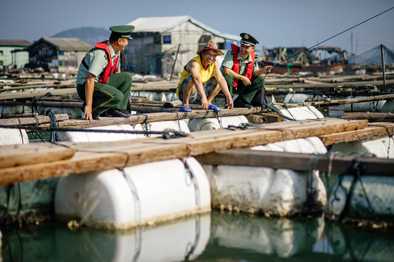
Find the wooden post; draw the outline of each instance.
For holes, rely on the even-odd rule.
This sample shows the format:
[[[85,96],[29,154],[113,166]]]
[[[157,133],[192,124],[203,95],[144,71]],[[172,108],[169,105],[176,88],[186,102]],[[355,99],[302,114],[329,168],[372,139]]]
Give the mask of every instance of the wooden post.
[[[180,48],[181,44],[179,44],[178,47],[174,62],[170,78],[170,82],[172,79],[173,74],[175,67],[177,58]]]
[[[381,43],[381,55],[382,67],[383,81],[383,85],[387,84],[386,83],[385,76],[385,62],[384,51],[384,47]]]

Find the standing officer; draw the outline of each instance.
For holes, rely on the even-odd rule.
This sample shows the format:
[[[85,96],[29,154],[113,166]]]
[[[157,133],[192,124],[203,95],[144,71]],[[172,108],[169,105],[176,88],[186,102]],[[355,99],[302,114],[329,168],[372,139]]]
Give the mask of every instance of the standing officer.
[[[90,50],[86,55],[80,65],[76,80],[77,84],[77,91],[80,98],[85,101],[81,108],[84,118],[90,121],[94,120],[99,120],[99,115],[105,112],[107,116],[118,117],[130,117],[130,112],[126,110],[129,98],[132,81],[132,77],[130,73],[126,72],[121,73],[119,59],[120,52],[127,46],[129,39],[132,39],[131,32],[135,27],[131,25],[123,25],[121,26],[113,26],[109,28],[112,32],[109,40],[97,44],[94,49]]]
[[[264,77],[260,76],[265,72],[270,72],[273,66],[267,66],[259,70],[257,55],[254,53],[255,45],[259,43],[251,34],[241,33],[241,46],[231,45],[232,49],[227,52],[222,63],[222,71],[228,86],[228,87],[232,94],[235,92],[239,95],[234,101],[234,107],[244,107],[261,106],[264,102]]]

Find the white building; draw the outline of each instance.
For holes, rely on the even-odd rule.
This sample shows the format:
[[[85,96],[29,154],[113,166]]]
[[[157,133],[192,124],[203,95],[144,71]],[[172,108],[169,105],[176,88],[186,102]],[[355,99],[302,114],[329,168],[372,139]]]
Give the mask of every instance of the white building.
[[[220,50],[229,50],[232,43],[237,44],[242,39],[238,36],[220,32],[196,20],[189,16],[175,16],[171,17],[146,17],[138,18],[128,24],[136,27],[132,34],[133,40],[131,40],[125,50],[126,59],[129,69],[137,73],[148,74],[155,74],[165,76],[170,76],[173,71],[174,74],[180,74],[184,66],[189,60],[195,56],[197,51],[203,47],[211,39],[216,42]]]

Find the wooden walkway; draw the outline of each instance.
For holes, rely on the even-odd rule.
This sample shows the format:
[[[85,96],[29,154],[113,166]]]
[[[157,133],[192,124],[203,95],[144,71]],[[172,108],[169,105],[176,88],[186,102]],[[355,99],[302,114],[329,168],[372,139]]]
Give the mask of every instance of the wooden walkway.
[[[244,130],[239,129],[233,130],[227,129],[193,132],[187,137],[169,139],[157,138],[147,138],[123,141],[95,143],[79,143],[63,142],[56,145],[47,143],[5,146],[0,147],[0,185],[4,185],[34,180],[95,171],[100,171],[131,166],[163,160],[182,158],[190,156],[196,156],[214,152],[245,148],[286,140],[316,136],[321,137],[366,129],[369,121],[362,120],[321,119],[323,120],[313,120],[281,122],[250,127]],[[56,150],[57,154],[52,154],[50,150]],[[69,152],[73,153],[71,157]]]

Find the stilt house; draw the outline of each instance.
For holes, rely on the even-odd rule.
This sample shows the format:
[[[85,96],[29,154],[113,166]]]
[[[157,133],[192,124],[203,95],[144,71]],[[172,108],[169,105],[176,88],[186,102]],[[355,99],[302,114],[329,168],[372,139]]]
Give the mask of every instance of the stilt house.
[[[78,38],[42,38],[35,42],[28,48],[30,57],[29,67],[31,68],[42,67],[46,71],[50,72],[69,73],[77,73],[79,65],[86,54],[87,51],[91,50],[93,46]]]
[[[29,63],[29,53],[24,49],[32,44],[25,40],[0,40],[0,71],[7,72],[12,69],[18,69],[23,68],[25,64]]]

